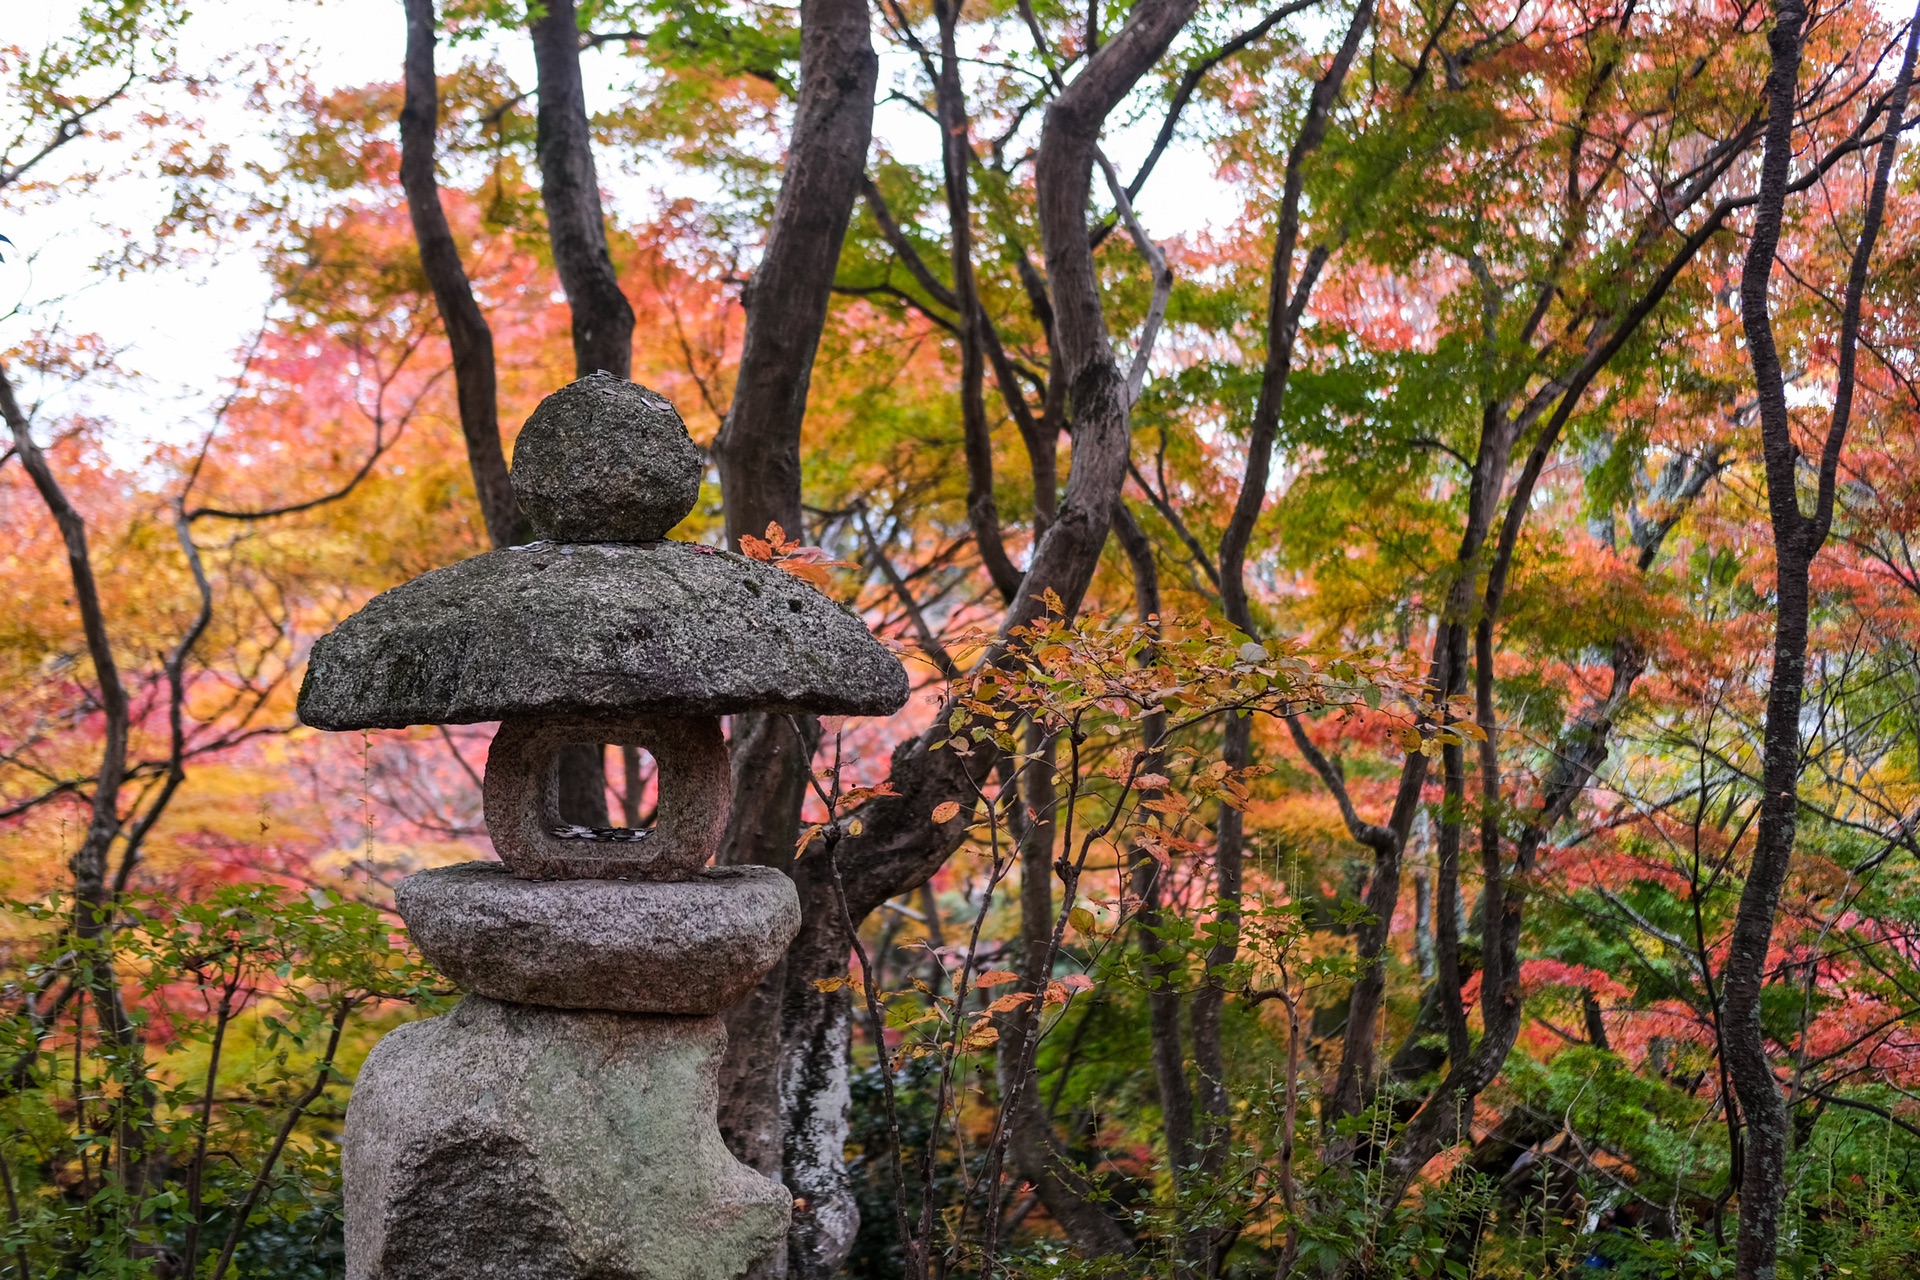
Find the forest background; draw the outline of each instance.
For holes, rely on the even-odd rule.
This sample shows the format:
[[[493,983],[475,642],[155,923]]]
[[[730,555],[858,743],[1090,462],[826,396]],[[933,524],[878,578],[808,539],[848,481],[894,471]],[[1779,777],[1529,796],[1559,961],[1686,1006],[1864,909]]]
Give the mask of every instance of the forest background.
[[[1855,3],[1196,3],[442,3],[301,10],[354,21],[344,78],[297,43],[164,0],[79,0],[1,50],[0,223],[10,310],[1,322],[0,890],[8,897],[0,1074],[0,1266],[22,1276],[339,1275],[338,1127],[358,1063],[377,1035],[452,998],[396,931],[389,886],[414,869],[486,854],[478,786],[490,725],[346,736],[300,730],[291,711],[307,646],[379,589],[525,534],[504,477],[517,423],[555,386],[602,367],[668,394],[713,462],[700,506],[676,534],[773,559],[858,611],[902,652],[917,696],[889,722],[733,718],[737,797],[722,858],[788,868],[806,917],[788,961],[732,1016],[721,1125],[735,1152],[794,1191],[794,1233],[767,1276],[1902,1275],[1920,1255],[1920,897],[1920,411],[1912,17]],[[643,826],[652,803],[645,753],[579,751],[565,765],[567,817]],[[236,277],[261,290],[250,319],[170,291]]]

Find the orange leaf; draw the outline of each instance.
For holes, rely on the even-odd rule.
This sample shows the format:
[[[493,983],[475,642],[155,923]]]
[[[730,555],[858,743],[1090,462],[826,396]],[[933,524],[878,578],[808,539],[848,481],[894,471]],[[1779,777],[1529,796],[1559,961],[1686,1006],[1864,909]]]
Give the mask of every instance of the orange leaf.
[[[990,987],[1019,981],[1018,974],[1010,971],[990,969],[980,974],[972,984],[977,988]]]
[[[1065,1003],[1072,995],[1091,989],[1093,982],[1084,975],[1076,974],[1048,982],[1045,994],[1045,1003],[1049,1005]]]
[[[986,1048],[996,1043],[1000,1037],[998,1029],[990,1025],[975,1028],[966,1035],[961,1046],[964,1051],[971,1051]]]
[[[949,800],[937,805],[932,812],[932,821],[943,824],[950,821],[960,813],[960,806],[957,802]]]
[[[788,540],[781,525],[776,522],[770,522],[765,532],[765,540],[778,555],[787,555],[798,549],[800,544],[796,541]]]
[[[821,563],[800,559],[787,558],[777,561],[777,567],[787,573],[808,583],[818,589],[824,589],[832,581],[828,567]]]

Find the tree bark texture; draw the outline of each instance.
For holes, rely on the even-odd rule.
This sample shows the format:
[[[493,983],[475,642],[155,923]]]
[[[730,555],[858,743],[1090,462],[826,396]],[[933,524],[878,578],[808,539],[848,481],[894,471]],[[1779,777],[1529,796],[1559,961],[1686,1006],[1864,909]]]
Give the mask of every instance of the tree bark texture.
[[[1786,1160],[1792,1139],[1791,1120],[1771,1060],[1761,1019],[1761,997],[1779,902],[1795,842],[1802,753],[1800,719],[1805,687],[1810,605],[1810,568],[1831,528],[1839,459],[1850,421],[1862,301],[1914,68],[1919,27],[1912,29],[1898,79],[1887,102],[1887,123],[1842,305],[1834,402],[1820,460],[1814,513],[1803,513],[1798,492],[1800,452],[1792,434],[1783,371],[1771,324],[1769,289],[1791,178],[1798,81],[1808,15],[1802,0],[1779,0],[1769,38],[1771,65],[1766,87],[1768,116],[1754,223],[1741,281],[1741,314],[1758,397],[1770,522],[1776,555],[1776,625],[1762,752],[1762,789],[1754,850],[1738,908],[1723,972],[1722,1020],[1726,1066],[1747,1123],[1740,1186],[1736,1274],[1742,1280],[1771,1280],[1776,1273],[1779,1225],[1786,1189]]]
[[[541,173],[541,191],[552,255],[569,305],[576,377],[599,371],[630,378],[634,312],[621,289],[610,257],[582,83],[580,34],[574,0],[546,0],[545,13],[530,24],[537,74],[536,152]],[[558,810],[562,821],[595,828],[608,826],[604,746],[581,744],[560,748]]]
[[[525,542],[530,535],[512,489],[499,433],[494,346],[491,329],[477,304],[441,199],[436,171],[436,141],[440,105],[435,67],[436,23],[433,0],[406,0],[407,38],[404,73],[404,100],[400,117],[402,151],[400,174],[422,267],[432,289],[451,352],[459,414],[469,465],[490,544],[497,548]]]
[[[602,370],[623,378],[630,377],[634,312],[620,287],[609,251],[582,84],[580,35],[574,0],[546,0],[545,13],[530,25],[538,79],[537,154],[541,175],[541,190],[554,262],[569,304],[577,377]]]
[[[78,927],[84,936],[96,937],[106,921],[98,918],[106,900],[106,875],[110,850],[123,825],[117,802],[126,777],[130,723],[130,703],[113,650],[99,593],[84,519],[72,505],[31,433],[6,370],[0,367],[0,413],[9,429],[14,448],[60,533],[67,556],[74,595],[104,721],[104,738],[100,769],[92,795],[89,827],[68,863],[82,916]]]
[[[733,399],[714,449],[724,496],[727,539],[736,548],[742,535],[760,536],[771,521],[795,534],[801,529],[800,441],[812,366],[827,312],[840,251],[861,184],[871,133],[878,60],[871,44],[869,11],[865,0],[805,0],[801,7],[801,60],[799,97],[781,186],[762,259],[745,293],[747,319]]]
[[[866,0],[805,0],[801,7],[801,58],[798,99],[782,182],[763,256],[745,293],[746,326],[733,399],[714,446],[731,546],[775,523],[796,537],[802,529],[801,438],[811,371],[827,315],[838,259],[865,170],[878,72]],[[729,1042],[721,1073],[723,1133],[737,1156],[765,1174],[782,1177],[797,1199],[789,1250],[751,1272],[753,1280],[834,1274],[851,1247],[858,1221],[841,1150],[848,1124],[847,1023],[816,1036],[808,1015],[820,997],[801,976],[799,994],[788,992],[792,958],[768,974],[752,994],[729,1014]],[[786,716],[742,715],[731,720],[731,751],[737,785],[721,862],[791,866],[812,753]],[[838,935],[836,903],[802,888],[803,910],[817,928]],[[845,969],[846,947],[842,941],[835,971]]]
[[[985,326],[973,268],[970,187],[974,157],[956,42],[961,0],[938,0],[935,6],[940,46],[935,98],[942,143],[943,172],[950,234],[954,305],[959,313],[963,434],[968,472],[968,514],[980,557],[1002,599],[1011,603],[1019,591],[1021,575],[1006,552],[994,493],[991,431],[985,405]]]
[[[119,807],[127,777],[132,708],[109,634],[83,516],[76,510],[34,438],[6,368],[0,365],[0,412],[23,466],[60,533],[104,725],[100,765],[90,801],[90,822],[68,865],[74,884],[73,934],[87,945],[78,982],[92,999],[100,1031],[130,1065],[137,1080],[125,1103],[118,1136],[136,1192],[155,1174],[145,1142],[156,1098],[143,1073],[144,1042],[125,1007],[111,947],[100,945],[110,929],[119,884],[110,884],[107,872],[113,847],[126,825]],[[122,857],[131,860],[135,851],[129,847]]]

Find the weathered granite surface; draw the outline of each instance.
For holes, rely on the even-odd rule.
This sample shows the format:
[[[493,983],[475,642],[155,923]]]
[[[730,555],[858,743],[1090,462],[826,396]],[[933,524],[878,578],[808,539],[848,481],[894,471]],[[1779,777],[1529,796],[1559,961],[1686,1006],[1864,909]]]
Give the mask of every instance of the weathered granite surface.
[[[639,716],[620,721],[553,718],[508,720],[501,725],[490,747],[483,787],[484,813],[497,853],[516,875],[530,878],[683,880],[696,876],[718,848],[728,819],[733,777],[718,718]],[[658,799],[653,827],[595,838],[583,828],[563,828],[558,815],[558,748],[571,743],[612,743],[642,747],[652,754],[657,765]]]
[[[726,1150],[715,1123],[715,1068],[725,1040],[719,1019],[553,1011],[470,997],[449,1015],[404,1026],[379,1041],[362,1070],[348,1109],[344,1161],[348,1280],[732,1280],[784,1242],[791,1204],[788,1191],[737,1162]]]
[[[643,542],[661,538],[688,515],[697,501],[704,460],[671,402],[647,387],[598,371],[547,395],[523,426],[515,445],[510,477],[517,498],[539,538],[575,542]]]
[[[889,714],[909,695],[904,669],[855,616],[777,567],[706,547],[659,541],[696,503],[703,462],[673,407],[653,391],[599,374],[550,395],[521,430],[511,473],[518,500],[545,541],[478,556],[383,593],[313,646],[298,706],[307,725],[336,730],[500,721],[483,785],[487,823],[503,861],[426,871],[398,887],[398,905],[423,953],[472,994],[452,1013],[393,1031],[369,1055],[349,1103],[344,1146],[349,1280],[735,1280],[785,1245],[791,1214],[787,1190],[733,1159],[718,1133],[716,1073],[726,1034],[717,1016],[777,963],[800,924],[797,892],[786,875],[765,867],[702,869],[722,836],[733,782],[718,717],[742,711]],[[558,824],[556,750],[611,741],[647,748],[658,763],[658,802],[653,829],[592,831]],[[802,1218],[801,1235],[850,1234],[858,1220],[850,1196],[833,1195]],[[816,1105],[845,1108],[844,1070],[826,1069],[841,1091]],[[837,1143],[833,1125],[789,1136]],[[826,1047],[843,1064],[845,1040]]]
[[[713,868],[693,880],[670,882],[583,880],[529,881],[518,879],[500,863],[472,862],[419,873],[401,882],[395,897],[412,939],[426,957],[465,991],[495,999],[562,1008],[681,1015],[713,1015],[741,998],[778,962],[801,923],[794,883],[777,869],[753,866]]]
[[[719,715],[748,710],[854,715],[890,714],[903,704],[909,690],[902,665],[855,616],[801,581],[761,561],[693,544],[661,542],[643,545],[542,543],[491,552],[430,573],[383,593],[314,644],[299,701],[299,716],[309,726],[335,730],[481,722],[519,716]]]

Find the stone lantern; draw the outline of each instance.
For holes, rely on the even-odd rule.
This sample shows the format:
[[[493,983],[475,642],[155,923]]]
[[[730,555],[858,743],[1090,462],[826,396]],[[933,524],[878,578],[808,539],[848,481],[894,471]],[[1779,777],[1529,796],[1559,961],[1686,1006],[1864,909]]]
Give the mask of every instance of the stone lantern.
[[[344,1164],[349,1279],[731,1280],[783,1244],[790,1217],[789,1192],[732,1158],[718,1134],[716,1070],[726,1037],[719,1015],[777,963],[800,923],[792,882],[771,867],[706,867],[724,831],[733,783],[719,717],[748,710],[861,716],[896,711],[908,695],[904,669],[855,616],[779,568],[729,552],[662,539],[695,505],[703,459],[668,400],[625,380],[596,373],[550,395],[522,428],[510,479],[540,541],[478,556],[384,592],[314,645],[298,706],[303,722],[330,731],[500,721],[484,777],[484,814],[500,859],[421,872],[398,885],[397,906],[421,952],[469,994],[450,1014],[400,1027],[369,1054],[347,1112]],[[642,746],[657,762],[657,818],[650,830],[590,830],[558,821],[556,749],[575,742]]]

